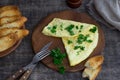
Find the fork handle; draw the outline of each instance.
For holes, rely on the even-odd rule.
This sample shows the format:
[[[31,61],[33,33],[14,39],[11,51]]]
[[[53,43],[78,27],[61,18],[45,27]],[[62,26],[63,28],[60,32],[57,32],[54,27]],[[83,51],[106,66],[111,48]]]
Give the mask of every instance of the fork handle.
[[[6,80],[15,80],[26,71],[23,69],[21,69],[15,73]]]
[[[29,77],[32,71],[32,69],[28,69],[22,76],[19,80],[27,80]]]

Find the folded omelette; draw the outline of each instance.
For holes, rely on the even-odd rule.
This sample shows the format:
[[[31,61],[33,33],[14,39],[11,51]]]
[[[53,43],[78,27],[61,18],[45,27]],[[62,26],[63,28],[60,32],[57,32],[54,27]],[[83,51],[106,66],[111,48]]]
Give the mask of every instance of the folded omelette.
[[[45,27],[42,32],[45,35],[56,37],[58,37],[62,38],[63,43],[67,53],[70,65],[70,66],[74,66],[80,63],[89,57],[90,55],[96,47],[98,43],[99,34],[98,33],[98,27],[92,24],[90,24],[78,22],[73,21],[69,20],[64,20],[59,18],[55,18],[46,26]]]

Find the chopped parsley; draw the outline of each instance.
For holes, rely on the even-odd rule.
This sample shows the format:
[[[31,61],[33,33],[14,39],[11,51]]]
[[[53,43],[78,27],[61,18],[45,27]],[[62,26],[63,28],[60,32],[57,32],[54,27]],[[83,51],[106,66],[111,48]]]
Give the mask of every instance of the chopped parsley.
[[[89,31],[93,33],[95,33],[97,29],[98,28],[94,27],[89,30]]]
[[[61,24],[60,27],[63,28],[63,24]]]
[[[91,40],[87,40],[88,43],[94,42]]]
[[[81,25],[80,28],[81,30],[83,27],[83,25]]]
[[[82,42],[86,41],[85,40],[85,36],[82,34],[81,34],[78,36],[77,43],[82,44]]]
[[[73,42],[70,40],[69,39],[67,43],[70,44]]]
[[[86,48],[82,46],[76,46],[75,45],[74,50],[78,49],[83,50]]]
[[[64,66],[60,66],[59,68],[58,66],[59,72],[59,73],[64,74],[65,72],[65,67]]]
[[[56,30],[57,26],[52,26],[54,27],[48,27],[47,29],[51,31],[51,33],[56,33]]]
[[[80,45],[80,49],[83,50],[86,48],[82,46],[81,47]]]
[[[76,26],[76,29],[78,29],[78,26]]]
[[[81,25],[79,31],[77,32],[81,32],[81,30],[83,27],[83,25]]]
[[[53,33],[56,33],[56,30],[57,26],[53,26],[51,30],[49,30]]]
[[[83,44],[81,43],[86,42],[91,43],[92,41],[93,40],[88,40],[89,34],[88,34],[84,36],[83,34],[79,34],[78,38],[77,39],[77,43],[79,44]]]
[[[72,25],[70,25],[64,29],[68,31],[70,35],[74,35],[74,32],[72,30],[74,27],[74,25],[70,24]]]
[[[80,46],[75,46],[74,49],[75,50],[80,48]]]
[[[63,64],[63,60],[66,56],[66,54],[65,53],[61,53],[60,49],[58,48],[51,50],[51,54],[50,55],[53,59],[53,64],[57,66],[58,69],[61,74],[64,74],[65,70],[65,68]]]

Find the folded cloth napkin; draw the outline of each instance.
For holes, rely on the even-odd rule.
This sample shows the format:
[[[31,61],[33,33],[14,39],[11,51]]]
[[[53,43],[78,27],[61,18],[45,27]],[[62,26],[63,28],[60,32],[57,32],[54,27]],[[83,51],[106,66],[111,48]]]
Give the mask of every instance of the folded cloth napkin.
[[[96,21],[98,21],[100,23],[106,25],[104,26],[108,26],[112,28],[112,29],[116,28],[116,29],[120,30],[120,0],[90,0],[88,4],[87,3],[86,8],[88,12],[92,17],[96,19]]]

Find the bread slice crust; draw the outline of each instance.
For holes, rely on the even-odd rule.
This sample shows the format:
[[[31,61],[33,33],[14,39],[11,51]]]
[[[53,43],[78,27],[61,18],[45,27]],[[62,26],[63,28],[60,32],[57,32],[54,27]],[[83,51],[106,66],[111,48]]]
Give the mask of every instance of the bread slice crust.
[[[0,26],[4,24],[10,23],[15,21],[19,19],[20,19],[21,16],[13,16],[9,17],[6,17],[0,18]]]
[[[89,59],[88,60],[85,64],[85,67],[93,69],[95,69],[102,64],[103,64],[104,58],[102,55],[98,55],[98,56],[93,57]]]
[[[19,10],[17,6],[11,5],[6,5],[8,6],[4,6],[0,7],[0,13],[8,10],[14,9]]]
[[[26,17],[21,17],[21,18],[13,22],[5,24],[0,26],[0,29],[7,28],[19,28],[23,27],[24,23],[28,20],[27,19]]]
[[[27,29],[23,29],[13,28],[3,28],[5,29],[0,29],[0,37],[2,37],[11,33],[15,33],[17,35],[18,39],[21,39],[29,34],[29,31]]]
[[[19,10],[15,9],[9,9],[11,10],[6,10],[0,13],[0,18],[13,16],[20,16],[21,14],[21,12]]]
[[[85,70],[84,70],[82,75],[84,78],[88,77],[89,79],[90,80],[95,80],[97,76],[100,72],[102,68],[100,65],[98,68],[93,70],[94,69],[85,68]]]
[[[18,38],[16,34],[15,33],[11,33],[7,35],[0,38],[0,52],[4,51],[8,49],[14,45],[18,40]]]

